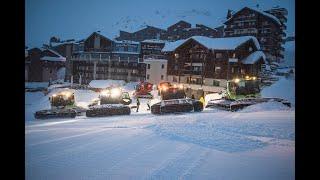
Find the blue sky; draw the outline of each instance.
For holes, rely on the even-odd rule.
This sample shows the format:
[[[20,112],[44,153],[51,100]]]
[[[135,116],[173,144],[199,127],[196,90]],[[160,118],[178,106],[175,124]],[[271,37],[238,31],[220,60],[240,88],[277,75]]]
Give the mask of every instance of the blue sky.
[[[277,5],[288,9],[288,13],[287,32],[289,35],[294,33],[295,19],[295,5],[294,0],[197,0],[104,0],[26,0],[26,10],[25,19],[26,23],[25,30],[25,35],[26,45],[30,47],[40,46],[44,43],[48,43],[50,36],[57,36],[63,39],[81,39],[85,38],[94,31],[100,30],[104,34],[113,39],[118,34],[120,29],[126,30],[125,27],[127,21],[130,20],[130,28],[133,26],[139,27],[143,22],[157,27],[164,28],[173,23],[182,19],[194,23],[204,24],[210,27],[215,27],[221,24],[226,15],[228,9],[239,10],[245,6],[254,7],[257,3],[261,9],[267,9]]]

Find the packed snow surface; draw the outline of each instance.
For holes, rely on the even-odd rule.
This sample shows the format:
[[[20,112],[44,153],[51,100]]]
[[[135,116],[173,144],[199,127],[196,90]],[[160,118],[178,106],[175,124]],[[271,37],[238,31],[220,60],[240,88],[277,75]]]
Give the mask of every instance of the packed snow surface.
[[[270,102],[253,105],[236,112],[232,112],[213,109],[206,109],[202,112],[192,113],[183,113],[163,115],[152,115],[147,109],[147,99],[141,99],[139,113],[133,107],[130,115],[90,118],[83,116],[78,116],[72,119],[62,119],[34,120],[30,112],[50,107],[48,97],[41,92],[27,92],[25,96],[26,100],[25,145],[25,159],[26,179],[143,179],[277,179],[295,179],[295,110],[276,102]],[[289,91],[284,88],[294,88],[294,79],[281,78],[278,82],[263,90],[264,95],[272,96]],[[86,102],[97,97],[97,93],[87,90],[75,90],[75,96],[76,102]],[[154,101],[159,101],[156,90],[151,92],[155,97]],[[218,98],[218,94],[207,95],[207,98]],[[126,87],[132,90],[133,82]],[[133,106],[136,101],[133,97]]]

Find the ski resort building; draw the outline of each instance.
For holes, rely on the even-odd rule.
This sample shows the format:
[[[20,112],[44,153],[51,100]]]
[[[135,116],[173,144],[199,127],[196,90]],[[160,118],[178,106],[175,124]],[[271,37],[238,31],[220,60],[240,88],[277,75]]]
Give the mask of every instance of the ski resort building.
[[[57,52],[51,49],[33,48],[29,50],[28,51],[28,56],[25,57],[25,63],[27,67],[27,73],[24,74],[28,76],[27,78],[26,76],[27,81],[36,82],[48,82],[53,81],[59,79],[64,79],[65,73],[65,66],[66,58],[61,55]]]
[[[157,55],[161,55],[162,52],[161,51],[163,48],[165,44],[165,41],[161,40],[153,39],[148,40],[140,41],[141,48],[140,57],[142,60],[151,56]]]
[[[140,47],[139,43],[131,41],[114,41],[104,36],[97,32],[93,32],[84,42],[84,50],[85,51],[73,54],[72,58],[73,70],[73,80],[80,83],[87,84],[92,80],[111,79],[117,80],[134,81],[144,80],[145,76],[145,64],[141,63],[139,58],[140,52]]]
[[[255,37],[249,36],[222,38],[211,38],[200,36],[195,36],[184,40],[180,40],[173,42],[168,42],[162,50],[168,61],[168,68],[167,72],[168,76],[168,81],[175,83],[181,83],[193,89],[202,88],[206,91],[215,92],[220,92],[226,85],[228,80],[249,76],[258,76],[261,71],[261,65],[265,63],[266,58],[264,54],[260,49],[259,43]]]
[[[158,28],[151,26],[147,26],[144,28],[135,32],[132,32],[120,31],[120,36],[115,39],[120,40],[126,40],[139,41],[139,42],[150,39],[166,40],[170,41],[174,41],[188,38],[192,36],[196,36],[217,37],[222,37],[224,33],[221,33],[221,27],[218,28],[220,29],[211,28],[207,26],[200,24],[196,24],[194,28],[190,23],[182,20],[168,27],[166,30]]]
[[[144,61],[146,65],[146,81],[153,84],[159,84],[160,82],[167,81],[167,60],[162,58],[156,58],[153,57],[149,58],[145,58]]]
[[[139,42],[148,39],[160,39],[160,38],[165,31],[165,30],[156,27],[150,26],[146,26],[146,27],[135,32],[132,32],[120,31],[120,36],[115,39],[119,41],[122,40],[126,40],[137,41]]]
[[[284,55],[284,50],[283,46],[286,35],[285,31],[287,26],[285,24],[287,20],[287,10],[283,8],[274,8],[266,11],[262,11],[258,9],[245,7],[244,8],[233,14],[228,10],[227,20],[224,24],[226,25],[224,31],[224,36],[227,37],[248,36],[248,35],[256,37],[259,42],[261,46],[261,49],[265,54],[268,62],[280,62]]]

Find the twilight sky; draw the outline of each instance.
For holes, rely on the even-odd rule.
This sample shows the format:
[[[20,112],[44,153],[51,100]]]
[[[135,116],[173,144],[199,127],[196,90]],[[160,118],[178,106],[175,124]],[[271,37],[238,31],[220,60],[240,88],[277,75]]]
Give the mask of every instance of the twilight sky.
[[[165,29],[170,25],[180,20],[185,20],[189,22],[194,26],[197,23],[206,25],[213,28],[221,25],[223,20],[226,16],[227,10],[230,9],[236,11],[246,6],[251,7],[255,7],[258,3],[260,9],[265,10],[277,5],[288,10],[287,34],[292,35],[295,31],[295,0],[200,0],[112,0],[26,0],[25,23],[25,38],[27,47],[41,47],[43,43],[48,43],[50,36],[57,36],[61,39],[84,39],[94,31],[100,30],[102,34],[112,38],[118,35],[120,30],[132,31],[137,29],[146,24]]]

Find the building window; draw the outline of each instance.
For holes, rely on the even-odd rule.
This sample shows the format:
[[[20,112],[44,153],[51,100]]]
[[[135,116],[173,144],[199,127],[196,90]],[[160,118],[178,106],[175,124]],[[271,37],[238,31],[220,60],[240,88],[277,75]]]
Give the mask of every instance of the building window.
[[[242,73],[240,74],[245,74],[245,69],[241,68],[240,72]]]
[[[216,80],[213,80],[213,86],[220,86],[220,81]]]
[[[234,67],[231,68],[231,73],[234,73]]]
[[[236,56],[235,52],[234,54],[233,52],[232,58],[235,58]]]
[[[252,47],[249,47],[249,52],[251,52],[253,50]]]
[[[164,69],[164,64],[162,64],[161,68]]]
[[[177,77],[173,76],[173,82],[177,82]]]
[[[175,58],[179,58],[179,54],[177,53],[174,54]]]
[[[147,79],[151,78],[150,77],[149,73],[148,75],[147,73]]]
[[[174,68],[174,70],[178,70],[178,65],[175,65]]]
[[[216,57],[217,59],[222,58],[222,53],[216,53]]]
[[[220,66],[216,66],[215,68],[215,72],[218,73],[221,71],[221,67]]]
[[[161,76],[161,80],[163,80],[164,76],[162,74]]]
[[[150,69],[150,64],[149,65],[148,63],[147,68]]]

